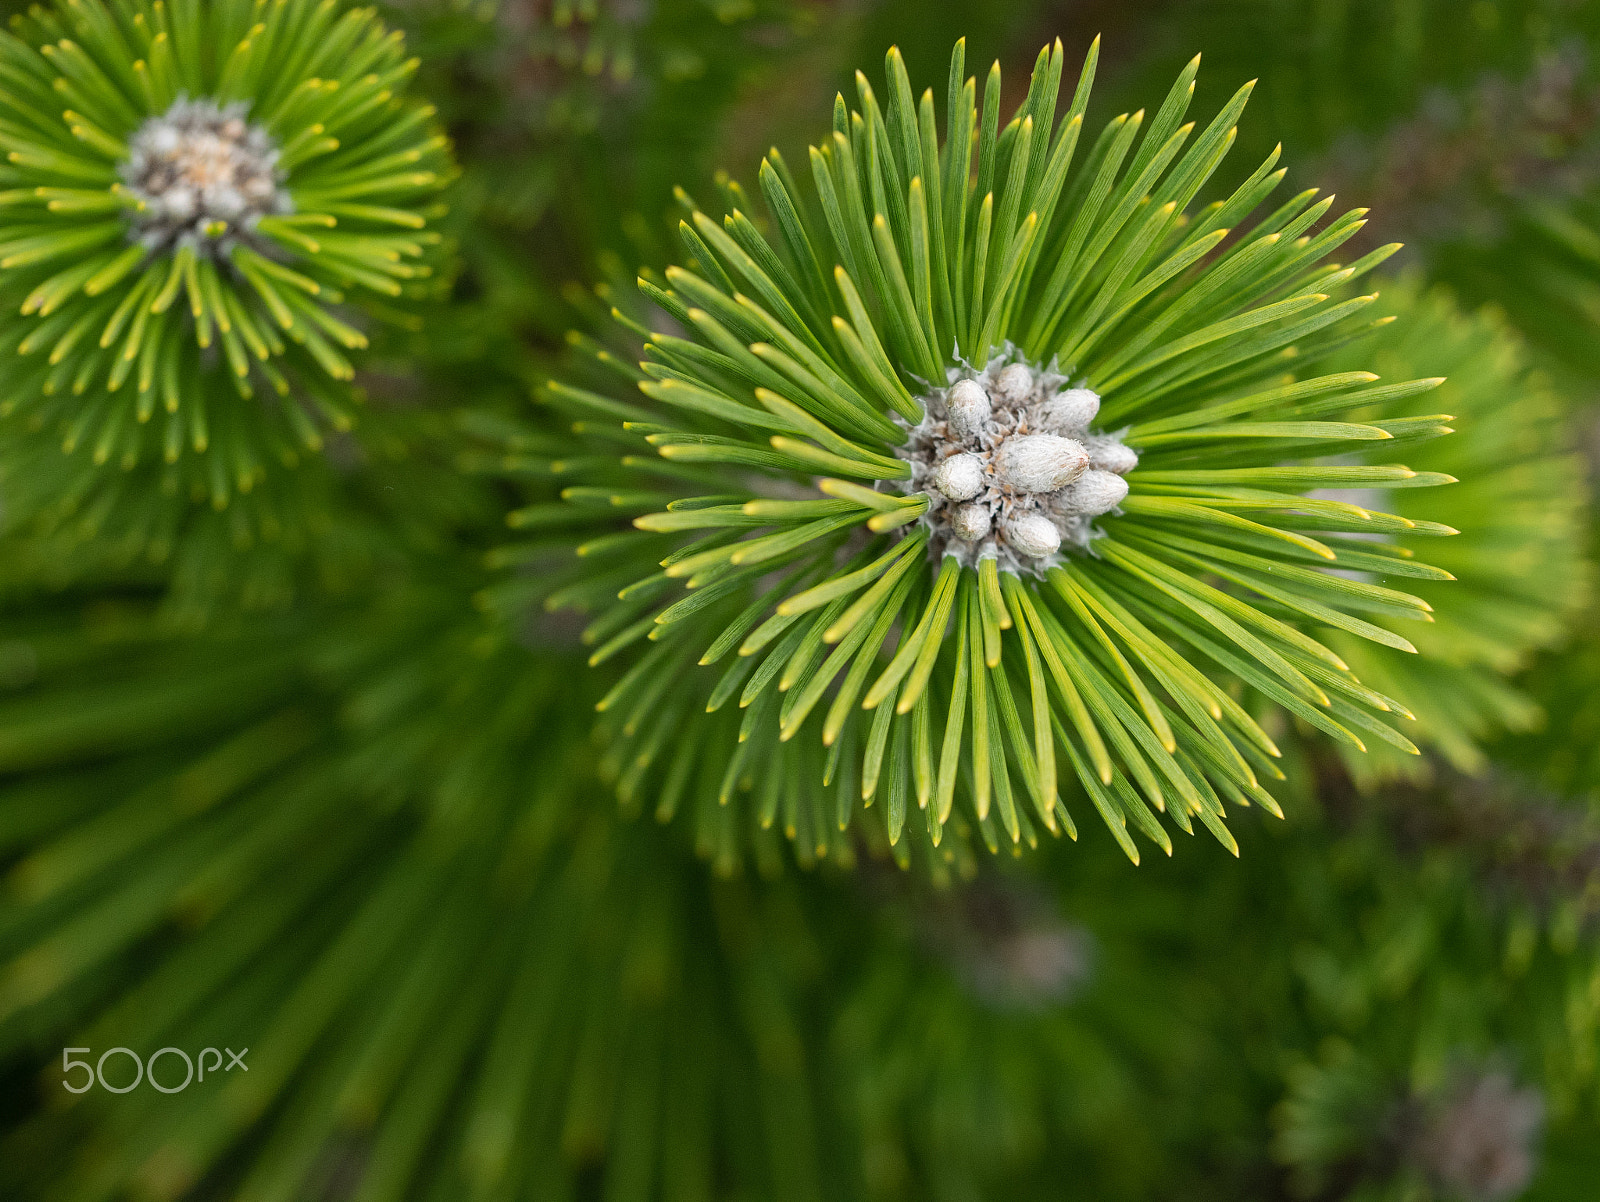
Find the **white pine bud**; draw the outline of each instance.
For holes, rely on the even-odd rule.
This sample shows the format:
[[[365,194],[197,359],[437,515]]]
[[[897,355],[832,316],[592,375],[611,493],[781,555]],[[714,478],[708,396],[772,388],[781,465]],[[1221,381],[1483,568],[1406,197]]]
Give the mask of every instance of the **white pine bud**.
[[[1100,397],[1089,389],[1078,388],[1064,391],[1046,399],[1037,407],[1038,425],[1045,431],[1066,435],[1075,434],[1085,429],[1098,413],[1100,406]]]
[[[1043,558],[1058,552],[1061,542],[1061,534],[1053,523],[1041,513],[1029,513],[1009,518],[1004,525],[1004,535],[1008,544],[1020,554],[1033,558]]]
[[[1006,367],[999,373],[995,383],[995,391],[1005,400],[1014,404],[1020,404],[1030,396],[1034,387],[1034,376],[1026,364],[1015,363]]]
[[[1106,471],[1090,468],[1053,499],[1059,510],[1093,517],[1109,512],[1122,502],[1129,492],[1129,486],[1122,476]]]
[[[227,218],[236,218],[245,210],[246,202],[242,194],[235,188],[229,186],[210,187],[205,191],[206,208],[211,215]]]
[[[950,518],[950,526],[956,537],[968,542],[975,542],[983,539],[989,534],[992,522],[989,508],[986,504],[970,502],[956,507]]]
[[[1124,475],[1134,469],[1138,463],[1138,456],[1132,449],[1113,439],[1107,439],[1097,445],[1090,445],[1090,466],[1094,469]]]
[[[1008,438],[995,453],[995,468],[998,475],[1015,490],[1032,493],[1049,493],[1064,487],[1080,475],[1088,465],[1088,456],[1082,445],[1074,440],[1050,434],[1031,434]]]
[[[169,216],[180,221],[192,219],[198,210],[199,199],[192,189],[180,186],[172,188],[159,198],[161,205]]]
[[[983,463],[979,456],[971,453],[961,453],[945,459],[933,473],[933,486],[950,501],[967,501],[977,496],[985,488],[985,475]]]
[[[993,412],[989,395],[978,381],[967,379],[958,382],[950,388],[946,400],[948,415],[947,424],[951,434],[961,440],[972,440],[977,438]]]

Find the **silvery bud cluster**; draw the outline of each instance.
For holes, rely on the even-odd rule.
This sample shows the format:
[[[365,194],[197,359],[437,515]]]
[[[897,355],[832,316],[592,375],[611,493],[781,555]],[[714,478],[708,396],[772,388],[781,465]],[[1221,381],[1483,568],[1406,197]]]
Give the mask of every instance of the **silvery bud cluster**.
[[[131,136],[129,157],[120,170],[123,182],[144,207],[133,219],[140,242],[154,251],[185,241],[201,252],[217,253],[220,237],[236,237],[264,215],[291,211],[278,166],[279,150],[265,130],[246,121],[247,106],[241,103],[220,106],[215,101],[179,99],[162,115],[150,118]]]
[[[1029,570],[1057,555],[1065,542],[1083,548],[1091,535],[1090,520],[1114,510],[1129,493],[1124,476],[1138,465],[1138,456],[1118,436],[1090,429],[1100,410],[1100,398],[1088,388],[1068,388],[1064,376],[1020,360],[1009,346],[980,372],[952,370],[949,386],[924,398],[927,414],[900,453],[913,464],[912,486],[925,490],[933,501],[923,521],[933,529],[935,553],[954,554],[970,566],[983,557],[996,557],[1008,570]]]

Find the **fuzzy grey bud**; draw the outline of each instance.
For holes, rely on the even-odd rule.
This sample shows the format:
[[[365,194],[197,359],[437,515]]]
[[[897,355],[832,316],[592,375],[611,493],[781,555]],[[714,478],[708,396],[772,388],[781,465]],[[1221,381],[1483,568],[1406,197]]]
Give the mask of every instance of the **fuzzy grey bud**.
[[[1095,419],[1100,407],[1100,398],[1091,390],[1080,388],[1064,391],[1043,401],[1037,408],[1040,428],[1047,432],[1065,435],[1078,435]]]
[[[1124,475],[1134,469],[1138,463],[1138,455],[1130,448],[1118,441],[1109,438],[1101,440],[1090,446],[1090,466],[1094,469]]]
[[[933,486],[948,499],[954,501],[967,501],[977,496],[985,487],[985,473],[982,459],[976,454],[962,453],[946,458],[933,473]]]
[[[199,203],[197,193],[191,188],[178,186],[173,188],[158,202],[169,216],[179,222],[187,222],[195,216]]]
[[[1052,501],[1058,509],[1092,517],[1109,512],[1125,499],[1129,490],[1128,484],[1120,475],[1092,468],[1082,473],[1074,482],[1055,496]]]
[[[1031,493],[1047,493],[1057,491],[1077,478],[1089,464],[1087,452],[1077,441],[1050,434],[1033,434],[1013,437],[1004,442],[995,453],[995,470],[1002,480],[1016,490]]]
[[[964,441],[975,441],[993,412],[989,394],[976,380],[960,380],[951,387],[947,395],[948,425],[951,433],[957,438]]]
[[[1496,1071],[1463,1077],[1448,1094],[1435,1103],[1414,1150],[1419,1161],[1445,1193],[1473,1202],[1505,1202],[1523,1193],[1537,1171],[1536,1143],[1544,1118],[1544,1100],[1536,1089],[1519,1089],[1507,1074]]]
[[[1037,512],[1012,517],[1004,522],[1003,531],[1006,540],[1018,553],[1033,558],[1044,558],[1057,552],[1061,544],[1061,533],[1048,518]]]
[[[991,517],[989,507],[981,503],[969,502],[955,508],[950,519],[950,528],[957,538],[967,542],[976,542],[987,537],[991,528]]]
[[[995,391],[1005,400],[1014,405],[1019,405],[1028,399],[1034,388],[1034,375],[1025,363],[1015,363],[1006,367],[999,373],[995,383]]]

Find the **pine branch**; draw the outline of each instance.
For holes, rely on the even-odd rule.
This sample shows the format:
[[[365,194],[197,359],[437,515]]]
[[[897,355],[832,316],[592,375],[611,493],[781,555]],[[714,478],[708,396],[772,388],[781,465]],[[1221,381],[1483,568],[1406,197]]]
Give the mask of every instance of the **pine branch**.
[[[760,169],[769,233],[754,224],[742,191],[721,223],[696,210],[681,227],[690,265],[641,282],[647,297],[686,334],[651,333],[638,373],[607,351],[610,385],[549,388],[548,403],[591,429],[622,416],[622,431],[550,459],[550,472],[572,472],[568,511],[540,503],[514,515],[514,524],[587,523],[583,568],[550,599],[592,609],[593,659],[625,666],[601,707],[636,780],[655,764],[663,814],[695,806],[708,850],[727,841],[720,813],[775,764],[784,783],[749,797],[756,827],[783,819],[805,856],[835,854],[858,802],[882,802],[878,827],[901,860],[903,833],[937,849],[959,792],[970,824],[991,848],[1075,830],[1057,781],[1079,787],[1135,861],[1134,830],[1169,850],[1162,812],[1187,832],[1198,819],[1228,845],[1226,804],[1276,807],[1257,774],[1274,775],[1275,745],[1216,680],[1235,676],[1335,739],[1361,749],[1373,738],[1415,751],[1385,716],[1405,710],[1357,682],[1344,661],[1301,627],[1327,625],[1409,651],[1407,639],[1355,615],[1359,610],[1426,619],[1430,607],[1401,588],[1357,583],[1325,569],[1362,554],[1347,536],[1385,528],[1453,535],[1452,526],[1304,496],[1310,488],[1426,486],[1450,479],[1395,463],[1343,466],[1326,458],[1394,438],[1380,427],[1326,421],[1432,387],[1436,379],[1375,386],[1371,372],[1286,375],[1366,328],[1366,298],[1344,292],[1392,247],[1338,270],[1315,265],[1363,224],[1360,212],[1318,226],[1328,207],[1303,194],[1239,234],[1235,229],[1280,180],[1275,154],[1217,207],[1186,211],[1231,144],[1248,85],[1199,133],[1184,123],[1193,64],[1137,142],[1145,117],[1117,118],[1094,145],[1075,155],[1098,48],[1091,50],[1069,108],[1057,119],[1061,47],[1041,51],[1028,97],[1002,132],[992,71],[982,115],[957,45],[945,129],[963,131],[939,150],[931,90],[916,104],[895,51],[885,105],[859,75],[860,112],[836,102],[833,137],[811,151],[815,197],[800,194],[780,156]],[[1191,551],[1194,539],[1230,546],[1232,564]]]

